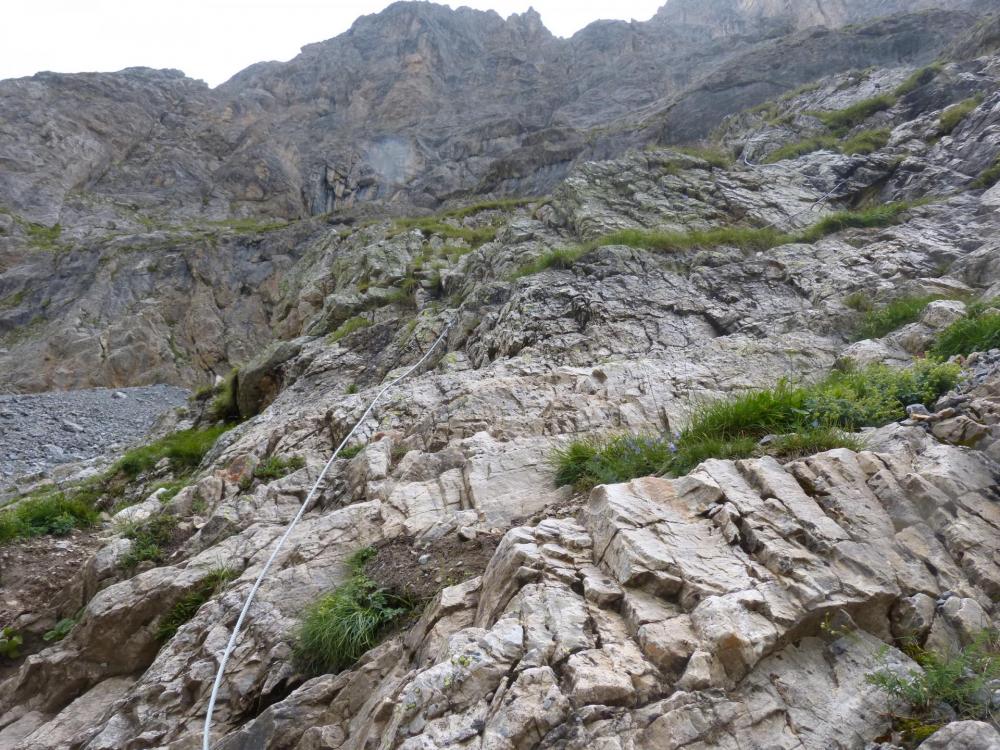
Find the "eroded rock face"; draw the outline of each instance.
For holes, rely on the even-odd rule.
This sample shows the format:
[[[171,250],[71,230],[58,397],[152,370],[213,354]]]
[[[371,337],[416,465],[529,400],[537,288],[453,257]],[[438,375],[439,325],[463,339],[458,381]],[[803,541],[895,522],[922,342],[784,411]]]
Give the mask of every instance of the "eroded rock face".
[[[848,360],[902,365],[923,354],[938,332],[970,311],[967,303],[944,299],[928,306],[917,321],[879,339],[850,343],[862,315],[846,303],[853,297],[879,304],[905,293],[988,300],[1000,279],[999,217],[992,193],[967,189],[971,177],[958,164],[997,157],[995,97],[986,96],[951,137],[925,140],[950,102],[996,85],[996,59],[946,65],[926,90],[859,125],[890,128],[888,145],[871,155],[816,152],[772,165],[755,166],[758,154],[808,132],[807,109],[846,107],[908,77],[908,68],[833,79],[786,102],[803,122],[760,134],[755,114],[731,120],[721,138],[746,145],[749,163],[722,167],[670,148],[655,148],[578,166],[549,200],[443,217],[446,228],[299,222],[261,232],[228,226],[200,239],[221,249],[198,266],[183,246],[160,258],[201,269],[174,299],[195,309],[186,328],[157,323],[152,332],[187,330],[213,372],[237,357],[223,352],[236,329],[254,356],[238,378],[237,403],[249,418],[219,441],[190,484],[168,500],[155,493],[117,514],[117,521],[169,513],[181,519],[179,538],[164,563],[124,572],[119,563],[131,544],[112,523],[102,528],[76,574],[51,599],[74,608],[33,617],[29,602],[12,614],[33,639],[29,657],[0,675],[0,748],[196,748],[215,669],[244,597],[329,456],[380,390],[451,326],[426,367],[385,396],[358,428],[358,454],[335,462],[255,602],[226,674],[213,732],[219,748],[603,748],[861,749],[890,730],[888,699],[864,678],[875,669],[917,667],[893,646],[910,639],[936,651],[956,650],[999,621],[1000,353],[978,353],[964,361],[963,383],[930,409],[911,409],[906,420],[864,433],[865,451],[835,450],[785,463],[770,458],[706,461],[683,479],[641,478],[581,495],[553,485],[552,451],[577,437],[680,430],[701,401],[788,378],[818,378]],[[339,675],[298,674],[291,656],[298,618],[308,604],[346,579],[350,554],[373,543],[412,538],[418,566],[420,544],[481,534],[503,539],[484,571],[443,589],[419,617]],[[925,194],[939,196],[882,227],[848,229],[759,251],[724,245],[659,252],[614,243],[597,247],[566,267],[515,275],[550,250],[624,229],[693,230],[743,222],[793,233],[840,208]],[[205,585],[221,565],[233,573],[170,638],[157,637],[170,609]],[[279,478],[253,480],[254,468],[271,457],[302,458],[304,465]],[[956,724],[938,743],[993,742],[987,728]],[[14,344],[0,359],[22,374],[39,351],[30,342]],[[44,628],[84,606],[65,639],[42,645]],[[243,258],[256,275],[254,293],[224,267],[226,257]],[[248,78],[295,81],[304,72],[262,68]],[[87,341],[101,329],[82,317],[73,334]]]

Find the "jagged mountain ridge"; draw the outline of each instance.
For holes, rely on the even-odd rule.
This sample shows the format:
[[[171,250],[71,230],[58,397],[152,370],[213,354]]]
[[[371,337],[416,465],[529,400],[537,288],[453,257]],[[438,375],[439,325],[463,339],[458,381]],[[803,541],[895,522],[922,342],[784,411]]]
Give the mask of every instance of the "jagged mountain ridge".
[[[577,164],[620,156],[627,148],[700,138],[724,115],[841,68],[921,64],[957,42],[976,18],[957,0],[944,9],[905,14],[848,28],[809,27],[809,14],[787,18],[782,6],[711,5],[717,15],[761,14],[784,21],[721,38],[705,5],[697,23],[676,19],[691,7],[672,2],[648,23],[599,22],[565,41],[550,36],[533,13],[510,17],[420,3],[400,3],[359,21],[343,36],[307,47],[293,62],[254,65],[214,91],[173,71],[130,70],[111,74],[53,75],[0,82],[0,110],[11,113],[0,129],[0,387],[24,390],[155,383],[200,384],[246,362],[270,341],[317,329],[300,316],[287,317],[287,275],[300,259],[308,237],[324,237],[324,221],[348,221],[356,214],[406,213],[450,197],[453,205],[480,195],[535,194],[551,191]],[[871,15],[871,6],[847,3],[837,21]],[[299,223],[286,231],[258,232],[274,215]],[[230,223],[233,216],[248,216],[244,231]]]
[[[416,2],[395,3],[379,14],[360,18],[346,34],[305,48],[292,62],[253,65],[214,91],[174,73],[139,70],[75,76],[45,74],[0,84],[0,107],[9,114],[0,142],[0,204],[36,222],[74,224],[97,212],[87,197],[144,211],[216,218],[262,214],[292,218],[376,202],[408,210],[472,192],[541,193],[550,189],[581,159],[610,156],[651,139],[637,124],[645,110],[654,115],[674,95],[739,52],[819,21],[835,27],[885,12],[924,8],[927,0],[909,0],[886,4],[840,3],[828,20],[795,4],[714,3],[707,6],[670,2],[649,23],[599,22],[566,40],[553,38],[533,12],[502,19],[497,14]],[[949,17],[914,25],[914,48],[924,58],[970,23],[966,0],[948,0]],[[886,63],[854,47],[837,58],[835,48],[826,50],[827,70]],[[804,81],[793,68],[761,96],[770,96]],[[725,19],[740,19],[739,32],[725,32]],[[936,42],[921,36],[930,31],[950,37]],[[515,167],[529,161],[537,166],[524,174]],[[717,120],[727,110],[716,103],[711,115]],[[777,26],[755,24],[758,17],[774,21]],[[44,123],[31,117],[43,111]]]

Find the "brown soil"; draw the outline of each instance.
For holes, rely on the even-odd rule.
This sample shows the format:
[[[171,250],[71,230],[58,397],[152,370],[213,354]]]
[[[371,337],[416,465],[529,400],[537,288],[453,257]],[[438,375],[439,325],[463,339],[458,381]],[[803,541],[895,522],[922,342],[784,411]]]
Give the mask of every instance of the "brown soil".
[[[376,554],[365,566],[364,573],[383,587],[417,601],[427,601],[442,589],[482,574],[491,558],[500,540],[499,536],[480,534],[474,540],[464,541],[452,535],[430,542],[422,542],[418,546],[412,537],[398,537],[375,544]],[[422,565],[419,560],[425,555],[429,556]]]

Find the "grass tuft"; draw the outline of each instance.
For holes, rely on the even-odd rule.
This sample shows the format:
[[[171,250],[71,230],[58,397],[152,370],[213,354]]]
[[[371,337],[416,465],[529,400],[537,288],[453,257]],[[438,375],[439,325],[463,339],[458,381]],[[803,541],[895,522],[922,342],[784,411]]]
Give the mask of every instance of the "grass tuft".
[[[840,149],[845,155],[865,155],[873,153],[886,146],[890,138],[890,129],[872,129],[860,132],[849,138],[841,144]]]
[[[74,528],[87,527],[95,523],[99,515],[94,506],[94,499],[91,493],[67,493],[49,490],[36,493],[19,502],[11,509],[0,511],[0,544],[7,543],[16,539],[45,535],[61,536],[70,533]]]
[[[307,674],[319,674],[339,671],[351,665],[382,638],[392,623],[412,610],[414,603],[381,587],[364,574],[364,565],[374,553],[369,547],[353,554],[348,563],[353,575],[344,583],[309,606],[304,613],[293,650],[293,659],[298,669]]]
[[[237,400],[239,372],[238,368],[232,368],[219,386],[208,410],[209,417],[216,421],[238,421],[241,417]]]
[[[163,458],[169,459],[172,468],[179,470],[192,469],[196,468],[221,435],[230,429],[231,425],[216,425],[207,428],[186,430],[173,433],[153,443],[128,451],[112,468],[112,473],[119,473],[132,478],[150,470]]]
[[[1000,156],[998,156],[991,166],[986,168],[969,186],[973,189],[988,189],[1000,181]]]
[[[171,543],[177,524],[177,518],[170,514],[158,514],[139,524],[128,524],[123,531],[123,537],[132,540],[132,546],[128,553],[119,560],[119,565],[122,569],[130,571],[142,562],[149,561],[160,563],[163,559],[163,548]]]
[[[850,228],[877,228],[890,226],[900,223],[907,212],[918,205],[922,205],[925,201],[901,201],[858,210],[851,210],[834,213],[824,217],[811,227],[803,231],[799,236],[799,240],[808,243],[814,242],[825,236]]]
[[[982,96],[978,95],[964,100],[947,108],[940,116],[939,121],[938,134],[942,136],[951,134],[966,117],[982,103]]]
[[[553,454],[557,485],[572,484],[581,489],[656,474],[684,475],[708,458],[740,459],[767,454],[788,459],[838,447],[860,450],[863,446],[858,437],[845,433],[867,426],[878,426],[905,417],[905,406],[919,402],[929,406],[958,381],[958,366],[923,360],[902,371],[877,364],[852,372],[834,372],[817,384],[797,386],[783,380],[771,388],[750,391],[702,405],[694,411],[689,427],[676,436],[620,435],[604,441],[576,440]]]
[[[305,460],[298,456],[286,459],[276,456],[271,456],[264,461],[257,465],[254,471],[254,476],[259,479],[264,480],[272,480],[281,478],[305,466]]]
[[[957,355],[966,356],[974,352],[983,352],[1000,347],[1000,312],[996,308],[982,305],[973,305],[968,308],[966,317],[955,322],[939,334],[936,342],[928,354],[944,359]]]
[[[842,110],[812,113],[825,125],[837,135],[842,135],[877,113],[891,108],[896,102],[896,96],[889,94],[885,94],[860,101]]]
[[[327,339],[329,343],[336,343],[350,334],[372,325],[371,321],[365,317],[357,316],[344,321],[336,330],[331,333]]]
[[[897,97],[902,97],[931,82],[936,78],[943,68],[943,64],[939,62],[935,62],[916,71],[912,74],[892,92]]]
[[[179,600],[161,620],[157,628],[156,639],[162,642],[168,640],[174,636],[178,629],[194,617],[200,607],[204,604],[226,584],[234,578],[236,573],[231,569],[222,567],[211,570],[206,577],[199,583],[195,589]]]
[[[879,338],[919,319],[923,311],[930,302],[943,298],[942,295],[903,296],[877,308],[868,309],[863,321],[855,333],[855,340]]]
[[[764,163],[770,164],[822,150],[839,150],[839,139],[829,135],[817,135],[784,145],[772,152],[764,159]]]

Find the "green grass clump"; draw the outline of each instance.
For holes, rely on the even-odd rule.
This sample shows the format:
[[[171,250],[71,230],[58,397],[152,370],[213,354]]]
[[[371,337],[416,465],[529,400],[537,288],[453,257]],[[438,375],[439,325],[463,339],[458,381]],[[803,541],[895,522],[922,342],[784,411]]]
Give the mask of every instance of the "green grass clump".
[[[843,211],[831,214],[822,218],[815,224],[802,232],[798,237],[799,241],[810,243],[818,240],[825,236],[850,228],[877,228],[891,226],[901,222],[906,212],[923,203],[922,201],[901,201],[872,207],[864,209]]]
[[[356,443],[344,447],[339,454],[339,458],[349,459],[358,455],[365,447],[365,443]]]
[[[237,421],[241,418],[237,399],[239,372],[238,368],[232,368],[216,390],[216,394],[209,406],[208,412],[210,417],[216,421]]]
[[[173,433],[153,443],[129,451],[112,467],[112,473],[118,473],[133,478],[152,469],[162,458],[169,458],[172,469],[187,470],[196,468],[221,435],[230,429],[231,425],[216,425],[201,429],[191,429]]]
[[[352,333],[372,325],[370,320],[361,316],[356,316],[345,321],[334,331],[329,335],[328,339],[329,343],[335,343],[339,341]]]
[[[929,406],[958,381],[958,366],[923,360],[902,371],[877,364],[852,372],[834,372],[817,384],[797,386],[783,380],[771,388],[746,392],[703,405],[694,411],[689,427],[676,436],[620,435],[605,441],[577,440],[553,454],[557,484],[573,484],[579,489],[655,474],[684,475],[708,458],[738,459],[764,455],[793,458],[839,447],[860,450],[863,446],[858,438],[845,432],[868,426],[878,426],[905,417],[905,406],[919,402]],[[766,443],[760,441],[767,436],[772,436]]]
[[[380,641],[392,623],[412,610],[415,603],[380,586],[365,575],[364,566],[375,552],[369,548],[356,553],[349,561],[353,573],[347,581],[309,606],[304,613],[297,635],[293,651],[293,659],[298,669],[307,674],[319,674],[339,671],[349,666]]]
[[[226,584],[235,577],[235,571],[224,567],[220,567],[213,570],[202,580],[194,590],[179,600],[161,620],[157,628],[156,639],[162,642],[168,640],[174,636],[178,629],[194,617],[200,607],[204,604]]]
[[[548,269],[570,269],[578,259],[595,249],[587,245],[579,245],[581,246],[557,248],[543,253],[540,257],[517,270],[510,278],[515,279],[535,274]]]
[[[470,205],[444,212],[441,216],[460,219],[488,210],[496,210],[507,211],[526,206],[539,201],[539,198],[531,198],[516,197],[482,201]]]
[[[951,134],[960,123],[974,110],[982,103],[982,96],[978,95],[964,100],[947,108],[940,116],[939,121],[938,133],[943,136]]]
[[[955,322],[939,334],[937,340],[929,353],[933,356],[945,359],[957,355],[966,356],[974,352],[983,352],[1000,347],[1000,311],[994,308],[975,305],[968,308],[966,317]]]
[[[661,252],[676,252],[698,248],[708,248],[722,246],[732,246],[747,251],[764,250],[788,242],[790,237],[772,228],[755,228],[731,226],[684,232],[655,231],[645,230],[623,230],[606,235],[597,242],[598,246],[623,245]]]
[[[829,135],[815,135],[783,146],[770,153],[763,161],[769,164],[797,157],[820,150],[839,150],[839,139]]]
[[[863,131],[852,136],[841,144],[840,149],[845,155],[867,155],[879,150],[888,143],[891,132],[887,129],[872,129]]]
[[[969,186],[973,189],[989,189],[1000,180],[1000,156],[998,156],[991,166],[985,169]]]
[[[497,228],[492,226],[472,228],[450,224],[438,217],[419,217],[415,218],[402,218],[395,221],[391,236],[396,236],[412,229],[418,229],[426,236],[436,234],[451,239],[460,239],[465,241],[474,248],[493,240],[497,232]]]
[[[77,528],[89,526],[96,522],[99,514],[94,506],[94,499],[90,493],[67,493],[49,490],[40,492],[27,497],[12,508],[0,511],[0,544],[7,543],[16,539],[44,535],[64,535]]]
[[[836,134],[841,135],[863,122],[876,113],[891,108],[896,102],[896,96],[885,94],[861,101],[841,110],[812,113],[825,125]]]
[[[953,709],[959,720],[989,720],[991,712],[989,684],[1000,677],[1000,637],[997,632],[988,630],[980,633],[970,645],[953,654],[943,654],[904,644],[904,649],[921,667],[902,673],[885,665],[888,646],[878,655],[883,666],[865,676],[866,682],[877,687],[888,696],[909,705],[910,716],[894,716],[894,722],[912,742],[924,739],[936,729],[940,720],[940,705],[945,704]]]
[[[130,524],[123,530],[123,536],[133,542],[130,551],[119,560],[119,566],[125,570],[132,570],[140,563],[145,561],[162,562],[164,548],[171,543],[177,524],[177,518],[170,514],[159,514],[139,524]]]
[[[919,319],[923,311],[930,302],[941,299],[942,295],[923,295],[921,296],[909,296],[898,298],[882,306],[869,310],[855,333],[855,340],[879,338]]]
[[[287,459],[275,456],[271,456],[257,466],[254,471],[254,476],[259,479],[266,480],[272,480],[281,478],[305,466],[305,461],[300,457],[294,457]]]
[[[897,97],[901,97],[933,81],[943,68],[943,64],[939,62],[935,62],[916,71],[912,74],[892,92]]]

